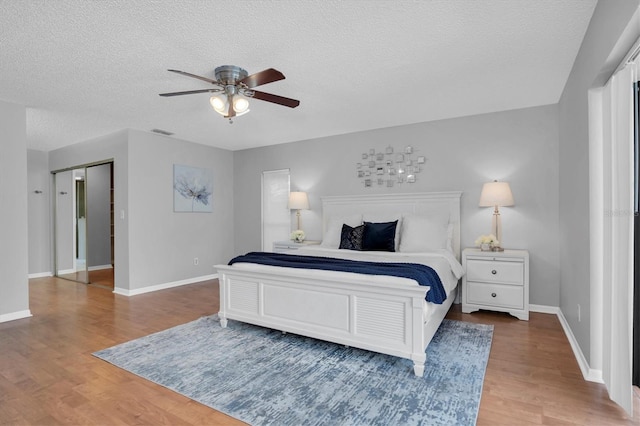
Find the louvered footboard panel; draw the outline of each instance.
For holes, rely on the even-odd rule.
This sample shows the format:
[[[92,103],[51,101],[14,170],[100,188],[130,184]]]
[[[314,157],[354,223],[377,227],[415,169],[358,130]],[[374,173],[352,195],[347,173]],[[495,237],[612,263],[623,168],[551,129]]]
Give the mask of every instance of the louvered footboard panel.
[[[259,287],[257,282],[246,281],[239,279],[235,279],[230,282],[228,289],[228,308],[232,310],[242,311],[243,312],[257,314],[259,313]]]
[[[407,312],[407,302],[393,301],[372,298],[356,297],[356,314],[355,335],[372,336],[381,339],[408,344],[407,323],[408,319]]]

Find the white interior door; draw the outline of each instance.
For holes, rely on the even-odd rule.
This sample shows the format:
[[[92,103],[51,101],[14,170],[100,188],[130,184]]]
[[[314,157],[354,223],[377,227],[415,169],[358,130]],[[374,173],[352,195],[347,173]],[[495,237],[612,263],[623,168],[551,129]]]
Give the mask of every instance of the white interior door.
[[[615,74],[601,90],[602,136],[598,152],[602,154],[593,161],[598,170],[593,172],[601,181],[592,183],[602,189],[594,204],[600,211],[594,218],[602,221],[593,237],[603,243],[597,250],[597,256],[593,260],[602,266],[602,275],[597,281],[598,294],[591,295],[596,304],[601,303],[602,326],[599,330],[602,350],[602,377],[611,399],[631,414],[633,410],[633,399],[631,362],[632,356],[633,247],[633,162],[634,124],[633,85],[637,77],[637,64],[629,63]],[[599,314],[600,308],[594,314]]]
[[[288,240],[291,227],[291,216],[288,207],[288,199],[290,188],[290,172],[288,168],[283,170],[265,171],[262,174],[262,251],[272,252],[273,248],[273,242],[277,241]]]

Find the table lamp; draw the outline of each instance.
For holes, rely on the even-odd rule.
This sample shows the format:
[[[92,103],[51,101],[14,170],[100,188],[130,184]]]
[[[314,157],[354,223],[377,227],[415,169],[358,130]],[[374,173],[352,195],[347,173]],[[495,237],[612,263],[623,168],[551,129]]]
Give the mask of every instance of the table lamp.
[[[500,247],[502,240],[501,220],[499,210],[499,206],[514,206],[514,200],[509,184],[506,182],[498,182],[497,180],[483,185],[479,203],[479,207],[489,207],[493,206],[494,210],[492,222],[492,232],[496,237],[498,244],[494,249],[496,251],[503,251],[504,249]]]
[[[288,206],[289,210],[297,210],[296,214],[297,218],[297,226],[296,230],[300,230],[300,210],[309,210],[309,204],[308,197],[306,192],[290,192]]]

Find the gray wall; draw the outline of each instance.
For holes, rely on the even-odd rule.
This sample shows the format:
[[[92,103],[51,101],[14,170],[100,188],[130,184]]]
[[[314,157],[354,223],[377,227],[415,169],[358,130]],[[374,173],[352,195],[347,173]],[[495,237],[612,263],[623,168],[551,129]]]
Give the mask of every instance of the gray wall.
[[[234,152],[235,215],[235,255],[260,248],[260,229],[261,171],[291,168],[291,189],[308,191],[312,210],[302,212],[302,226],[309,239],[321,239],[321,196],[378,193],[417,192],[463,190],[461,239],[463,247],[473,246],[478,235],[490,232],[492,209],[477,207],[483,183],[496,179],[510,182],[516,206],[501,208],[505,248],[529,249],[531,257],[531,280],[530,303],[559,307],[559,289],[560,271],[558,237],[558,189],[559,185],[558,154],[558,111],[556,105],[550,105],[369,131]],[[412,145],[417,154],[428,157],[424,170],[418,174],[416,183],[389,188],[381,187],[364,188],[362,180],[356,177],[356,163],[361,162],[361,154],[372,148],[382,152],[389,144],[396,150]]]
[[[233,208],[234,187],[233,180],[233,154],[229,151],[184,141],[151,133],[131,130],[129,142],[129,179],[130,209],[128,218],[130,233],[130,288],[134,289],[192,278],[216,273],[212,265],[228,261],[233,252],[234,213]],[[213,213],[174,213],[173,208],[173,164],[211,169],[213,173]],[[199,265],[194,265],[194,257],[199,258]]]
[[[26,109],[22,106],[0,101],[0,144],[2,151],[0,159],[0,317],[10,319],[14,316],[24,316],[29,311],[28,288],[28,270],[27,179],[26,118]]]
[[[29,274],[51,274],[53,269],[51,254],[51,217],[50,213],[51,191],[51,178],[48,168],[48,153],[43,151],[27,150],[27,159],[28,215],[29,254],[28,263]],[[35,190],[43,192],[36,195]]]
[[[103,165],[88,167],[86,171],[87,225],[87,265],[89,268],[97,266],[111,265],[111,226],[110,179],[111,173],[109,164],[101,164]]]
[[[590,314],[589,181],[588,90],[596,84],[603,84],[601,72],[606,68],[605,64],[614,46],[639,4],[638,0],[609,0],[599,1],[559,103],[560,127],[560,198],[559,211],[560,219],[561,277],[560,306],[585,356],[590,361]],[[581,322],[578,321],[577,308],[578,303],[581,308]]]

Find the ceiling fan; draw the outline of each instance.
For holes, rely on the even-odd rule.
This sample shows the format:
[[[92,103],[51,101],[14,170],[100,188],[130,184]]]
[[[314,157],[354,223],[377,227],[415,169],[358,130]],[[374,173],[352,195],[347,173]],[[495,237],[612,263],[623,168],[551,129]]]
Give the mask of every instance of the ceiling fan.
[[[215,68],[215,80],[205,77],[178,70],[169,69],[168,71],[205,81],[215,86],[211,88],[179,92],[161,93],[160,96],[166,97],[202,93],[221,93],[211,97],[210,102],[215,111],[227,118],[231,124],[233,117],[242,115],[248,112],[249,103],[247,98],[257,99],[293,108],[299,105],[301,101],[255,90],[254,87],[285,79],[285,77],[280,71],[270,68],[251,75],[243,68],[232,65],[224,65]]]

